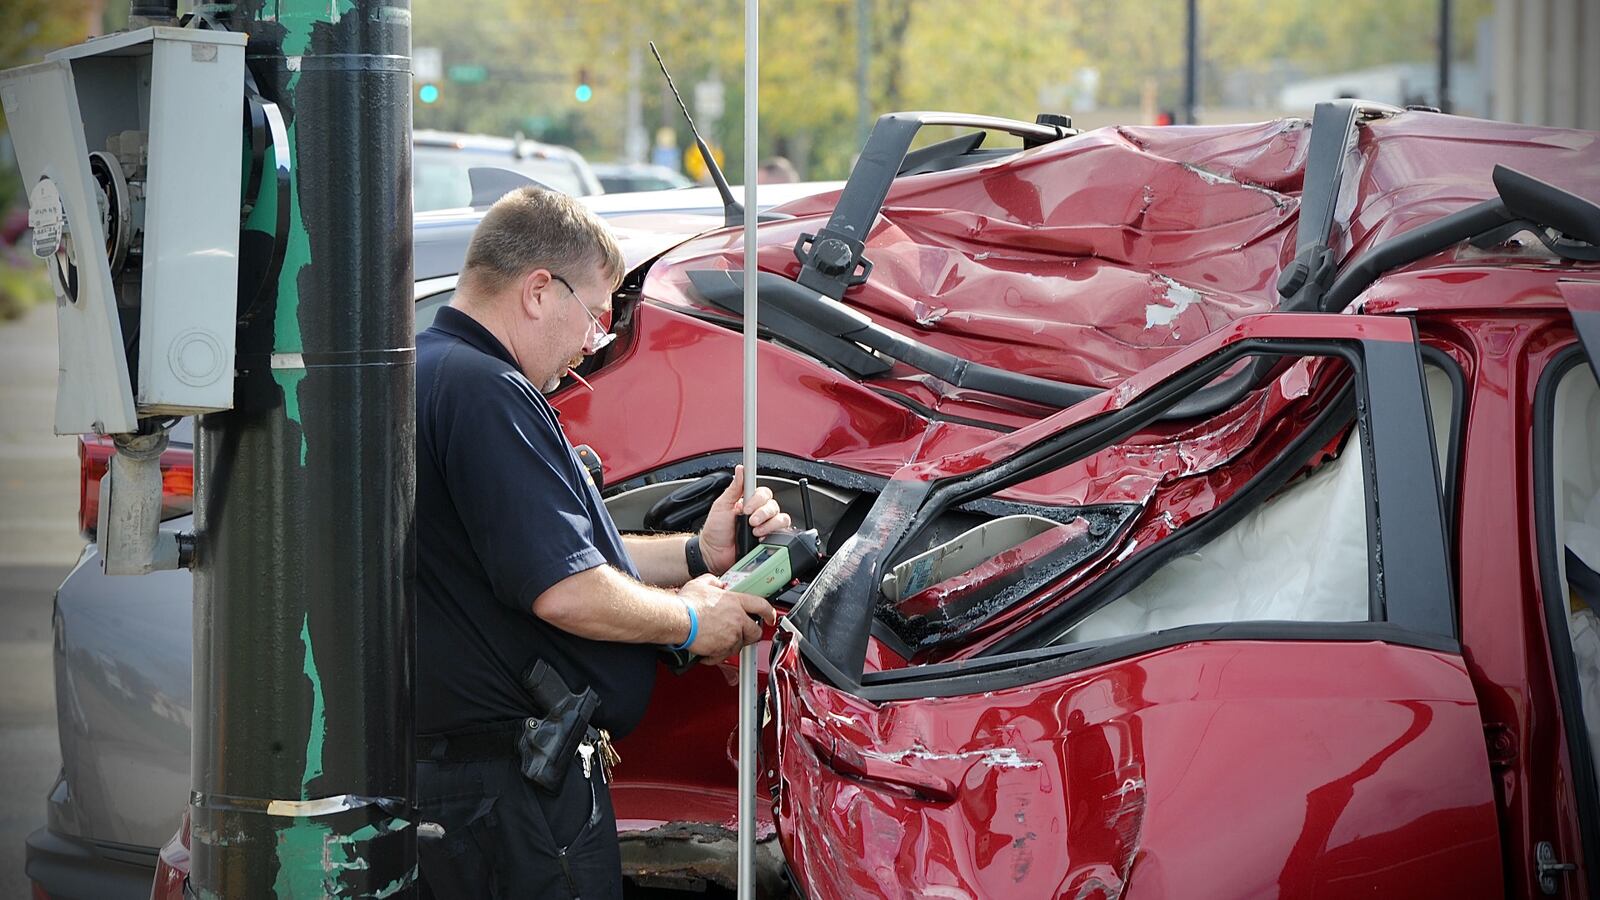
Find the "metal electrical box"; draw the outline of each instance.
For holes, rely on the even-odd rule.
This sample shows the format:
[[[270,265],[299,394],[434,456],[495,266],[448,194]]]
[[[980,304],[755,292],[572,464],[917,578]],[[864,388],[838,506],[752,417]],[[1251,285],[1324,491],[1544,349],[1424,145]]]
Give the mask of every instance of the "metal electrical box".
[[[45,62],[0,73],[0,93],[29,201],[35,253],[47,260],[55,284],[60,355],[55,431],[59,434],[133,432],[141,417],[200,413],[232,407],[240,207],[245,35],[221,31],[156,26],[102,37],[48,55]]]

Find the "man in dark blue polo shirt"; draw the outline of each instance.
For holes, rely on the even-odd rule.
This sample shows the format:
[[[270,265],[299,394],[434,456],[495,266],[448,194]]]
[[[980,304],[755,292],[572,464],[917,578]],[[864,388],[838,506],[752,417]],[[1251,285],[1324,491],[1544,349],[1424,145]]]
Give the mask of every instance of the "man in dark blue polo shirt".
[[[724,591],[714,576],[733,564],[740,479],[716,502],[699,536],[621,537],[540,390],[552,390],[572,365],[610,340],[600,321],[623,274],[622,256],[605,225],[570,197],[531,188],[511,192],[495,204],[473,234],[455,297],[418,339],[417,394],[417,671],[418,793],[422,819],[443,827],[444,839],[422,841],[423,891],[441,897],[616,897],[621,895],[620,852],[595,729],[620,738],[640,721],[651,691],[658,648],[670,645],[715,661],[760,638],[760,620],[774,621],[774,610],[760,598]],[[541,660],[575,692],[593,689],[600,702],[558,789],[548,792],[523,779],[517,741],[529,718],[541,715],[523,686],[524,676]],[[762,536],[790,523],[764,487],[748,503],[755,532]]]

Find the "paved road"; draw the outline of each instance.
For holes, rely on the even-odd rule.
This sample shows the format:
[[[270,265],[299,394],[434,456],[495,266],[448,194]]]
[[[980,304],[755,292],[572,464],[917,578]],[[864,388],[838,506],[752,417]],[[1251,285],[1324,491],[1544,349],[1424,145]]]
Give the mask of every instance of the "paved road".
[[[0,742],[0,844],[0,898],[28,897],[29,888],[23,872],[24,844],[27,834],[44,823],[45,798],[61,765],[56,729],[51,652],[51,615],[53,591],[67,571],[67,566],[28,567],[0,566],[0,673]]]
[[[60,766],[54,714],[53,676],[50,653],[52,596],[55,588],[78,555],[83,543],[77,534],[78,467],[74,440],[52,434],[56,369],[56,341],[53,306],[37,307],[19,322],[0,323],[0,674],[0,780],[0,898],[28,897],[29,889],[22,870],[25,835],[43,822],[45,796]]]

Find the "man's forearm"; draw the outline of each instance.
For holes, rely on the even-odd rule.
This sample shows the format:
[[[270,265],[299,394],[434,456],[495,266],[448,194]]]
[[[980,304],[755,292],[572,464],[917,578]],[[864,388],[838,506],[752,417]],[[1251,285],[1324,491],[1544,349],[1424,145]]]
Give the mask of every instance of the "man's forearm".
[[[683,602],[675,594],[635,581],[608,564],[567,577],[547,590],[534,601],[532,610],[535,615],[561,630],[587,639],[633,643],[673,645],[684,641],[689,631],[689,618]]]
[[[691,535],[683,534],[666,535],[623,535],[623,545],[645,583],[669,588],[681,586],[690,579],[685,556],[685,543]]]

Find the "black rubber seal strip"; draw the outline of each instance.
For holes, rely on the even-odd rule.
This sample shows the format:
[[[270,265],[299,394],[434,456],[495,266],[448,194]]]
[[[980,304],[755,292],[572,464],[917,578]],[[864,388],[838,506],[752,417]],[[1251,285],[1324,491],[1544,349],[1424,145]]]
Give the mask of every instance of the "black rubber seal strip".
[[[1535,397],[1535,420],[1533,433],[1535,506],[1539,577],[1552,660],[1570,762],[1575,804],[1577,808],[1590,896],[1600,896],[1600,790],[1585,722],[1581,689],[1567,621],[1567,593],[1561,581],[1558,554],[1565,549],[1556,546],[1554,470],[1554,419],[1557,390],[1564,376],[1587,359],[1580,344],[1574,344],[1554,358],[1541,375]]]
[[[863,385],[878,395],[904,406],[921,417],[933,421],[969,426],[1004,434],[1013,433],[1017,428],[972,418],[941,413],[896,391],[886,388],[869,385]]]
[[[1386,623],[1253,621],[1197,624],[1125,638],[1075,645],[1069,648],[1055,646],[1001,658],[984,657],[940,666],[949,667],[926,678],[894,677],[901,672],[916,673],[918,669],[935,670],[937,665],[872,674],[846,689],[850,693],[872,702],[962,696],[1008,689],[1148,653],[1192,643],[1211,641],[1299,641],[1378,642],[1458,655],[1461,646],[1454,638],[1422,634]]]

